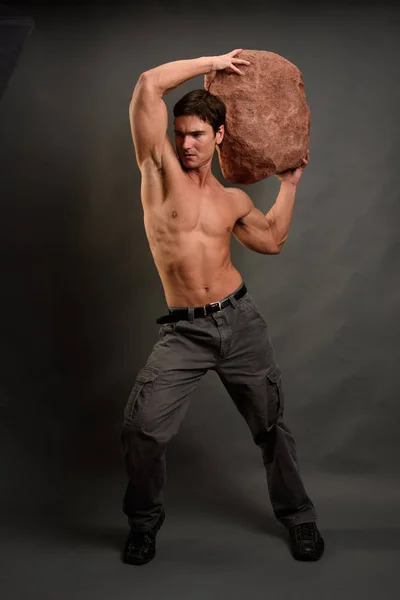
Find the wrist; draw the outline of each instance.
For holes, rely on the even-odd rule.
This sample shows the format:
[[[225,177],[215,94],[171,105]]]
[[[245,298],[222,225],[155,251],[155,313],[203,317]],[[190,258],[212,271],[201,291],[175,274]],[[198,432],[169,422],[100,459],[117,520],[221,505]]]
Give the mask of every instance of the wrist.
[[[287,187],[288,189],[292,188],[296,188],[297,187],[297,183],[291,181],[285,180],[281,180],[281,187]]]
[[[204,63],[204,74],[209,73],[216,70],[216,61],[217,57],[215,56],[206,56],[201,59]]]

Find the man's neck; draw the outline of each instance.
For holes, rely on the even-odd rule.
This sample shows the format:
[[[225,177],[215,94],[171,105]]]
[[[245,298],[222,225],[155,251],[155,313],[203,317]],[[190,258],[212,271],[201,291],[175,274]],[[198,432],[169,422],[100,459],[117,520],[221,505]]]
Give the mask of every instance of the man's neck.
[[[211,162],[203,166],[195,169],[187,169],[186,172],[190,179],[201,189],[213,186],[214,177],[211,170]]]

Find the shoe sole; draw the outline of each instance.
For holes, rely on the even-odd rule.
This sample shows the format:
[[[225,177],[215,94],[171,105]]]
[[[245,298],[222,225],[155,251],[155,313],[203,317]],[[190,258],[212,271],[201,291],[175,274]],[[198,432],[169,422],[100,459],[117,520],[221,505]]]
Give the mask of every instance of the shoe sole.
[[[141,561],[128,560],[124,558],[123,559],[124,564],[127,564],[135,566],[140,566],[148,563],[154,559],[156,555],[156,553],[150,557],[147,557],[145,560]]]

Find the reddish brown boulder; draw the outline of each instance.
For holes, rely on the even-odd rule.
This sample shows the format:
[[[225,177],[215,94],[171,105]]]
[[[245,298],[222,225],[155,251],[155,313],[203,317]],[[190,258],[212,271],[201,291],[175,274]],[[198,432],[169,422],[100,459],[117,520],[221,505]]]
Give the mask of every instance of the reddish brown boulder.
[[[296,66],[281,56],[272,52],[252,50],[244,50],[238,57],[251,61],[251,65],[238,65],[244,76],[225,71],[215,71],[205,75],[204,88],[222,99],[227,106],[226,133],[222,143],[217,149],[222,173],[226,180],[232,183],[250,184],[290,168],[299,167],[305,155],[309,144],[310,126],[310,111],[308,107],[301,73]]]

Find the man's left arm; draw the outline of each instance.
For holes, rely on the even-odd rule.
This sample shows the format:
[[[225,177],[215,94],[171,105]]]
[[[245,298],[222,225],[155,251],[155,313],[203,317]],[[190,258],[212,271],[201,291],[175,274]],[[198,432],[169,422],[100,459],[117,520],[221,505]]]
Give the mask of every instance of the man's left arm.
[[[279,254],[284,243],[288,237],[289,230],[294,208],[297,187],[309,158],[309,149],[301,166],[295,169],[291,169],[276,175],[282,184],[276,200],[269,212],[265,215],[255,207],[249,197],[242,191],[238,190],[247,212],[237,221],[232,233],[244,246],[256,252],[264,254]]]

